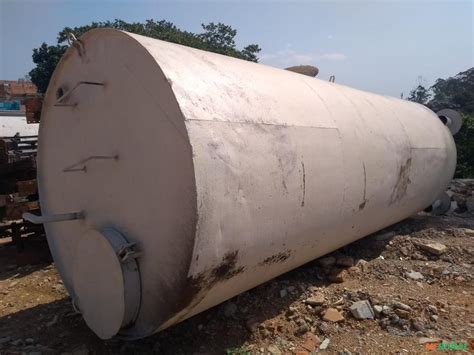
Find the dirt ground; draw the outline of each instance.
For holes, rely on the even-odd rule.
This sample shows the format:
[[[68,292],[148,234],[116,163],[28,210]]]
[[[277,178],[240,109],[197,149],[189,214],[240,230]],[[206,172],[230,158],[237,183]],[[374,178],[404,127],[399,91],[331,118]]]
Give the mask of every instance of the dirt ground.
[[[222,304],[151,337],[131,342],[117,340],[101,341],[88,329],[80,315],[76,314],[53,264],[17,267],[9,256],[12,247],[7,244],[0,245],[0,354],[37,354],[60,353],[87,354],[127,353],[192,354],[309,354],[319,352],[342,354],[388,354],[423,353],[436,349],[441,353],[457,349],[459,353],[474,352],[472,345],[474,326],[474,215],[457,208],[458,212],[443,216],[433,216],[422,213],[358,241],[242,294]]]

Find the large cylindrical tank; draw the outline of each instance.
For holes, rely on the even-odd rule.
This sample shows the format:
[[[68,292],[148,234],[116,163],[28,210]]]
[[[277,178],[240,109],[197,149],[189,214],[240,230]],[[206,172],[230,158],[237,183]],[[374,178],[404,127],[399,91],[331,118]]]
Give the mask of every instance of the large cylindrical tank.
[[[69,48],[54,73],[43,105],[38,161],[41,208],[52,253],[67,290],[89,326],[101,339],[119,335],[130,338],[144,337],[172,325],[333,250],[405,218],[430,205],[449,183],[455,169],[456,153],[451,133],[435,114],[422,105],[365,92],[283,70],[110,29],[91,30]]]

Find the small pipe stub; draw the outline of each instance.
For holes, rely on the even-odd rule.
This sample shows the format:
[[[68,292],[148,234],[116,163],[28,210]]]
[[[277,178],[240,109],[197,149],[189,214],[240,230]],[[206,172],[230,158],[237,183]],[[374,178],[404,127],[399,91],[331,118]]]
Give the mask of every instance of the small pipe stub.
[[[445,192],[443,192],[443,193],[439,195],[437,199],[433,202],[430,209],[430,213],[433,215],[442,215],[449,211],[451,207],[451,199],[449,195]]]
[[[57,222],[75,220],[80,219],[84,219],[84,214],[81,212],[75,212],[71,213],[67,213],[50,215],[40,216],[30,213],[23,213],[22,218],[34,224],[40,224]]]
[[[442,122],[448,127],[450,131],[453,136],[461,129],[463,122],[461,115],[456,111],[451,109],[445,109],[441,110],[436,113]]]

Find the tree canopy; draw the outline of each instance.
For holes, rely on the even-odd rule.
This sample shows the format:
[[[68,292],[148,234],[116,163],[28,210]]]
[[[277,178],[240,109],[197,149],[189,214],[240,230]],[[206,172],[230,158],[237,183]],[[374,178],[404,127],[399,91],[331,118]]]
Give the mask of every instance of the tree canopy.
[[[411,91],[409,95],[408,100],[422,104],[426,104],[429,99],[431,95],[428,89],[421,85],[419,85]]]
[[[220,23],[216,23],[202,24],[203,33],[194,33],[182,30],[176,27],[173,23],[163,20],[158,21],[152,20],[147,20],[143,23],[134,22],[130,23],[117,19],[113,21],[97,22],[93,22],[89,25],[81,26],[72,28],[68,27],[64,28],[58,35],[56,45],[48,45],[44,43],[38,48],[33,49],[33,61],[37,66],[29,72],[32,81],[38,88],[39,92],[45,93],[51,77],[57,64],[67,48],[65,44],[68,34],[72,33],[78,38],[87,31],[94,28],[113,28],[162,40],[234,57],[254,62],[258,62],[258,54],[261,49],[257,44],[252,44],[245,46],[242,50],[237,49],[235,42],[237,31],[230,26]]]
[[[450,108],[459,111],[463,118],[463,125],[460,131],[454,137],[457,149],[457,167],[455,177],[460,178],[474,177],[474,67],[452,77],[436,80],[435,84],[427,90],[421,85],[414,89],[410,94],[409,100],[424,104],[435,112],[445,108]],[[429,101],[428,97],[433,97]]]
[[[452,77],[445,79],[438,79],[430,89],[433,93],[433,98],[428,102],[427,106],[435,112],[445,108],[451,108],[456,110],[462,114],[463,118],[463,125],[460,131],[454,137],[456,143],[458,160],[457,164],[456,177],[464,178],[469,177],[474,177],[474,67]]]
[[[429,102],[428,106],[435,111],[448,107],[459,111],[465,114],[474,115],[474,67],[473,67],[452,77],[445,79],[438,79],[431,88],[433,95],[433,99]]]

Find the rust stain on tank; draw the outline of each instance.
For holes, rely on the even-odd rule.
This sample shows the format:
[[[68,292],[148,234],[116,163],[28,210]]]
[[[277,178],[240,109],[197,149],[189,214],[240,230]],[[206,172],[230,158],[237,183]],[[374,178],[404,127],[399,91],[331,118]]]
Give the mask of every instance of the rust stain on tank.
[[[219,265],[214,268],[202,272],[196,275],[191,276],[187,278],[186,287],[183,292],[186,296],[181,303],[181,310],[187,310],[187,312],[183,313],[179,319],[184,319],[187,314],[203,300],[207,292],[205,291],[212,289],[215,284],[222,281],[227,280],[241,273],[246,269],[243,266],[237,267],[238,251],[234,251],[225,254]]]
[[[390,205],[400,201],[406,195],[408,186],[411,182],[409,175],[410,173],[412,159],[410,157],[400,168],[398,177],[397,182],[394,187],[392,192],[390,201]]]
[[[240,273],[244,270],[244,267],[236,267],[238,251],[233,251],[235,252],[228,253],[224,256],[222,262],[218,266],[211,270],[210,275],[212,279],[213,284],[219,281],[229,279],[236,275]]]
[[[188,300],[189,298],[188,305],[191,301],[198,293],[210,289],[217,283],[231,278],[243,272],[245,268],[243,266],[237,267],[238,251],[226,253],[221,262],[217,266],[210,270],[204,271],[198,274],[188,278],[189,287],[187,290],[189,294]]]
[[[306,184],[306,179],[305,166],[303,161],[301,161],[302,171],[302,194],[303,194],[301,203],[301,207],[304,207],[305,203]]]
[[[363,199],[363,201],[359,206],[359,211],[363,210],[364,209],[366,204],[368,201],[367,197],[366,199],[367,185],[367,179],[366,168],[365,163],[363,163],[364,181]]]
[[[283,262],[289,258],[291,254],[290,250],[287,250],[287,251],[276,254],[269,257],[268,257],[258,264],[260,266],[266,265],[270,265],[275,263],[279,263]]]

